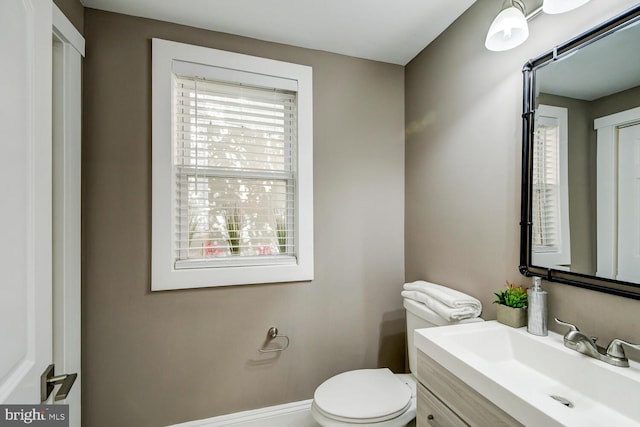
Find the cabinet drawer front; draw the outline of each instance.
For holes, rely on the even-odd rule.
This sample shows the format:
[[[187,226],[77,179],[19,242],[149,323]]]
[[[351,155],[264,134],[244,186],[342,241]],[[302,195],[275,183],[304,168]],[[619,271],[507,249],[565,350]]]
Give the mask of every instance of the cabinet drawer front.
[[[422,385],[418,383],[417,392],[418,403],[417,414],[417,427],[469,427],[462,420]]]
[[[436,362],[421,351],[418,351],[418,380],[443,403],[468,424],[472,426],[488,427],[513,426],[523,426],[520,423],[487,399]]]

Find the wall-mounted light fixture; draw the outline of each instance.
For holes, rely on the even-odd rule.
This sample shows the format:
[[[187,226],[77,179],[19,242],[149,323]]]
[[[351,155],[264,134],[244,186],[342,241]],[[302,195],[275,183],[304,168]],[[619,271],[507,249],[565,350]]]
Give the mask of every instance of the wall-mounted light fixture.
[[[574,9],[586,4],[589,0],[544,0],[543,5],[527,15],[525,3],[521,0],[509,0],[510,6],[502,10],[493,21],[490,27],[485,41],[485,45],[488,50],[495,51],[503,51],[515,48],[527,40],[529,33],[527,21],[541,13],[556,14],[563,13]]]
[[[519,0],[510,0],[511,6],[501,11],[493,21],[489,29],[485,42],[486,48],[492,51],[502,51],[511,49],[523,43],[528,37],[529,33],[527,21],[525,17],[525,5]]]

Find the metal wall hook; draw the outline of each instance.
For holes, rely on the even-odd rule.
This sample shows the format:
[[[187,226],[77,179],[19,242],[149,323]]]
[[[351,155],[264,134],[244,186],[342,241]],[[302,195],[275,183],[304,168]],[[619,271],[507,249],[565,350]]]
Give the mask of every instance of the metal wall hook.
[[[287,341],[284,346],[280,348],[266,349],[264,347],[261,349],[257,350],[262,353],[279,352],[286,350],[290,344],[290,340],[288,336],[284,335],[279,335],[277,327],[270,327],[267,333],[268,341],[273,340],[277,338],[283,338]]]

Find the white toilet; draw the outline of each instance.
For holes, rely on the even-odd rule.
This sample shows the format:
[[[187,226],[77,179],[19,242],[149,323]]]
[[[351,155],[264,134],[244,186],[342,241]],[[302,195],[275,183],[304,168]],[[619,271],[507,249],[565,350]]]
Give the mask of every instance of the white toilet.
[[[404,298],[404,306],[406,310],[408,353],[411,374],[393,374],[388,368],[355,370],[339,374],[325,381],[316,389],[311,411],[314,419],[323,427],[344,427],[356,425],[360,427],[404,427],[416,417],[416,380],[414,376],[417,369],[417,350],[414,346],[414,330],[424,328],[466,323],[481,322],[481,317],[452,322],[448,322],[421,303]]]

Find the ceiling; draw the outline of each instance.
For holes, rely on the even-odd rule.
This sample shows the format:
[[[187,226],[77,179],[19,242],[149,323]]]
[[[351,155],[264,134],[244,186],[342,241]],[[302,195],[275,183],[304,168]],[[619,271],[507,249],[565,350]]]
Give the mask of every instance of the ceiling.
[[[178,0],[81,0],[85,7],[171,22],[258,39],[401,65],[405,65],[440,34],[468,8],[477,0]]]

